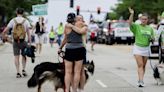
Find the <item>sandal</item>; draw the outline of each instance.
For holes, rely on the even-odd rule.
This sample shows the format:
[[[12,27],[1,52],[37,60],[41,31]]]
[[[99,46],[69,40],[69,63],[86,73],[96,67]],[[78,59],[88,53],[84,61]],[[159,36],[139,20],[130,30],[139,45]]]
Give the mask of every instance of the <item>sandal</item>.
[[[27,75],[27,74],[25,70],[22,70],[22,74],[25,78]]]
[[[20,73],[17,73],[16,78],[21,78],[22,77]]]

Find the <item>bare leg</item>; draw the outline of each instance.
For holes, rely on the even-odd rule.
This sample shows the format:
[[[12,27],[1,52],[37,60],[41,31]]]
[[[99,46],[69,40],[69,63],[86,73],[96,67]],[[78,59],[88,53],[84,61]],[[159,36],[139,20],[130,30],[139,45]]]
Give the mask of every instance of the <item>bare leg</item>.
[[[72,70],[73,64],[73,63],[69,61],[65,60],[65,92],[69,92],[70,89],[70,85],[72,80],[72,72],[73,68]]]
[[[144,65],[144,62],[143,57],[139,55],[135,55],[136,63],[137,61],[138,70],[138,74],[139,80],[143,80],[144,72],[144,67],[143,69]]]
[[[81,72],[82,66],[82,62],[83,64],[82,60],[78,60],[80,61],[75,61],[74,70],[74,75],[73,79],[74,77],[72,86],[73,92],[77,92],[77,89],[79,85]]]
[[[144,62],[143,68],[144,72],[143,75],[145,74],[145,69],[147,62],[147,57],[143,57],[143,61],[144,59],[143,64]]]
[[[26,67],[26,57],[22,56],[22,67],[24,71]]]
[[[19,59],[19,55],[15,56],[15,64],[17,72],[18,73],[20,73],[19,66],[20,66]]]
[[[42,44],[40,42],[39,47],[39,55],[41,52],[42,48]]]
[[[36,52],[38,52],[39,46],[38,42],[36,45]]]
[[[91,49],[93,52],[95,43],[94,41],[91,41]]]
[[[80,80],[80,90],[84,90],[84,86],[86,82],[85,72],[84,67],[84,65],[82,68]]]

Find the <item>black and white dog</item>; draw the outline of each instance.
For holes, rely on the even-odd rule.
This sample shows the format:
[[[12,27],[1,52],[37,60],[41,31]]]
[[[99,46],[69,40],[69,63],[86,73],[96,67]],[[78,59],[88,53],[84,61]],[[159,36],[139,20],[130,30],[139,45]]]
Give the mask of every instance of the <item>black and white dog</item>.
[[[154,69],[154,75],[153,73],[155,80],[156,78],[157,84],[157,85],[161,85],[164,84],[164,64],[159,64],[161,65],[156,65]]]
[[[44,62],[38,65],[34,68],[34,72],[32,76],[28,81],[27,85],[29,88],[38,86],[38,92],[41,92],[41,87],[44,82],[48,80],[51,81],[53,81],[55,89],[56,92],[57,92],[58,89],[61,88],[64,90],[64,64],[62,63],[54,63],[48,62]],[[87,79],[88,81],[90,75],[93,75],[95,66],[93,61],[89,62],[86,62],[88,63],[84,65],[85,71],[86,81],[87,83]]]

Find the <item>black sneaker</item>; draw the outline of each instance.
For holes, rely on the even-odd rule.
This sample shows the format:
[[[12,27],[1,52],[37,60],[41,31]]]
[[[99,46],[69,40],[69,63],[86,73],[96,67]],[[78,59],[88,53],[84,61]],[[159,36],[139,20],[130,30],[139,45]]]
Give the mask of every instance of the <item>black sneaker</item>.
[[[21,78],[22,77],[20,73],[17,73],[16,78]]]
[[[27,74],[25,70],[22,70],[22,74],[25,78],[27,75]]]

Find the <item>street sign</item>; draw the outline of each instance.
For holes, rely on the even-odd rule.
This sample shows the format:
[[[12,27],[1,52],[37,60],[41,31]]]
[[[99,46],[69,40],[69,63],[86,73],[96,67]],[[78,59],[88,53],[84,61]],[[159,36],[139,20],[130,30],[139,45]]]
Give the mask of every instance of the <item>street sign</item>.
[[[47,4],[39,4],[37,5],[33,5],[32,7],[33,13],[32,11],[33,15],[47,15]]]

